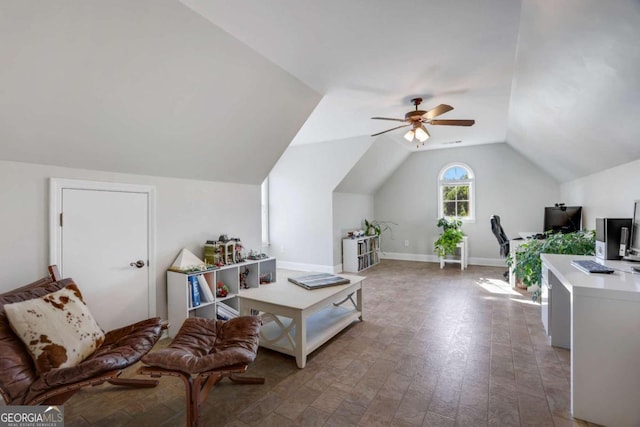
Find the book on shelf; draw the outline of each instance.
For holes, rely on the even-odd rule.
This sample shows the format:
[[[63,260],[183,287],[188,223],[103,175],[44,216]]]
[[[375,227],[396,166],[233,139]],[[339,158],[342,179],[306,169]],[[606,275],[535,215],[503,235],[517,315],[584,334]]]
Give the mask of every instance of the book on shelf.
[[[197,307],[201,304],[201,300],[198,282],[197,277],[194,275],[188,277],[190,291],[191,299],[191,307]]]
[[[214,302],[215,298],[213,293],[206,279],[203,274],[199,274],[198,276],[197,274],[197,281],[199,285],[201,292],[202,299],[206,302]]]
[[[223,320],[228,320],[239,316],[239,312],[235,309],[223,303],[219,303],[218,305],[217,303],[217,317]]]

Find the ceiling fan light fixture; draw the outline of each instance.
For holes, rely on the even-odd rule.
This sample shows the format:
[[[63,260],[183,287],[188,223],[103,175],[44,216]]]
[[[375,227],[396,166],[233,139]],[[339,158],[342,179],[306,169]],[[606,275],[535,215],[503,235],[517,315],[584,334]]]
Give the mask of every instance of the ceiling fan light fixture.
[[[472,126],[476,122],[473,120],[451,120],[433,119],[452,110],[452,106],[445,104],[441,104],[427,111],[419,110],[418,107],[422,101],[422,98],[415,98],[410,101],[415,105],[415,111],[410,111],[405,114],[404,119],[399,118],[379,117],[371,117],[371,119],[378,120],[386,120],[404,123],[404,124],[370,135],[373,137],[402,128],[411,127],[409,131],[404,134],[404,138],[409,142],[412,143],[416,140],[423,145],[426,140],[431,136],[423,124],[436,125],[461,126]]]
[[[410,130],[406,133],[405,132],[404,137],[408,142],[412,142],[414,137],[414,129]]]
[[[424,126],[420,126],[415,129],[415,136],[420,142],[424,143],[430,136],[430,135]]]

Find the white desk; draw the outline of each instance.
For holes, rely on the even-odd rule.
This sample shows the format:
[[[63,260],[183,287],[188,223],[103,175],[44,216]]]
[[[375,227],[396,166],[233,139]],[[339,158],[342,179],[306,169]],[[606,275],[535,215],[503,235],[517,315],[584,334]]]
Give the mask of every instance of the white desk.
[[[542,232],[523,231],[525,232],[522,231],[518,232],[518,234],[522,239],[526,239],[531,238],[531,237],[541,233]]]
[[[365,277],[343,274],[339,275],[350,280],[348,284],[312,290],[305,289],[288,281],[288,277],[309,273],[287,270],[277,270],[277,281],[254,288],[239,290],[239,310],[241,315],[249,315],[253,309],[263,312],[264,323],[260,333],[260,346],[289,355],[295,356],[298,368],[304,368],[306,364],[306,356],[312,352],[353,322],[363,319],[362,283]],[[343,300],[355,292],[356,298],[354,303],[348,300],[339,306],[334,306],[333,303]]]
[[[543,263],[543,270],[550,285],[550,327],[552,342],[571,349],[571,409],[573,417],[608,426],[640,426],[640,274],[617,271],[613,274],[587,274],[569,264],[573,259],[596,259],[588,256],[542,254],[541,258]],[[600,261],[613,268],[630,271],[630,263],[622,261]]]

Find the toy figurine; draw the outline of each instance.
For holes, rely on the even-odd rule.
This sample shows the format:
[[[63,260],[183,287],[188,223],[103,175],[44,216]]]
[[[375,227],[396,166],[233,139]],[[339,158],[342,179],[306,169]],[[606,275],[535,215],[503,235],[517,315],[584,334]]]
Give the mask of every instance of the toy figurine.
[[[222,280],[217,282],[216,291],[216,296],[220,298],[226,297],[227,296],[229,291],[227,287],[223,284]]]
[[[248,289],[249,287],[247,284],[247,277],[249,274],[249,269],[247,268],[245,268],[245,270],[240,272],[239,275],[240,284],[240,288],[244,289]]]

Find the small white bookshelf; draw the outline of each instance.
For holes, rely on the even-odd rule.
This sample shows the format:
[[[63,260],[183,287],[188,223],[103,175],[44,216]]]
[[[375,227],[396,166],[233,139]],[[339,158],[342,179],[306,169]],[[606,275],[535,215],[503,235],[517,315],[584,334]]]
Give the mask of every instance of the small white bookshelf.
[[[343,239],[343,271],[348,272],[357,272],[365,270],[379,263],[380,259],[380,239],[378,235],[360,237]]]
[[[267,275],[271,281],[276,281],[276,258],[265,258],[258,260],[247,260],[243,262],[223,266],[217,269],[200,272],[191,272],[187,273],[167,271],[167,294],[169,329],[169,337],[174,337],[187,317],[203,317],[215,320],[219,306],[223,304],[233,311],[239,311],[237,295],[240,289],[240,273],[248,272],[246,279],[246,288],[256,288],[260,286],[260,276]],[[191,303],[191,291],[189,281],[189,276],[197,276],[202,273],[214,296],[214,301],[206,303],[201,289],[201,304],[195,308]],[[225,297],[216,297],[216,287],[219,280],[230,290]]]

